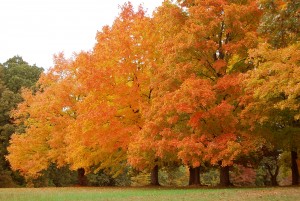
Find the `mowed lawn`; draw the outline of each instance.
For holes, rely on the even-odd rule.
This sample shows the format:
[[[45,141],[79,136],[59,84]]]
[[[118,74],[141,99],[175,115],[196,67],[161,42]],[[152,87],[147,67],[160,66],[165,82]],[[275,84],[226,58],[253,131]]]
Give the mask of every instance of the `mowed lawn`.
[[[300,187],[266,188],[236,188],[224,189],[196,188],[188,189],[152,188],[82,188],[79,187],[75,188],[12,188],[0,189],[0,201],[87,201],[110,200],[124,200],[128,201],[135,200],[160,200],[158,201],[168,200],[172,201],[181,200],[187,201],[189,200],[212,201],[300,201]]]

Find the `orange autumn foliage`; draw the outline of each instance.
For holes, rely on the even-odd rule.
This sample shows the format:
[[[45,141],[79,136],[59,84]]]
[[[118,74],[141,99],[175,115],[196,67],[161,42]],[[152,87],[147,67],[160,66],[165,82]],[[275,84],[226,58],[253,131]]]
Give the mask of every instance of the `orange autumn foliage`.
[[[24,102],[15,113],[15,118],[25,117],[20,122],[25,121],[27,129],[24,134],[15,134],[11,142],[8,158],[14,169],[19,170],[26,176],[36,176],[52,162],[59,166],[68,165],[72,169],[84,168],[87,172],[92,171],[96,172],[103,169],[109,173],[117,175],[123,170],[126,164],[128,145],[133,134],[138,132],[143,123],[140,112],[148,106],[152,88],[149,85],[149,77],[153,71],[154,53],[153,45],[146,38],[155,38],[151,31],[152,25],[149,17],[146,17],[142,7],[135,13],[130,2],[122,7],[120,15],[115,21],[112,27],[103,27],[102,31],[97,33],[97,43],[92,52],[84,52],[74,55],[74,59],[67,61],[60,55],[56,60],[56,66],[40,80],[41,90],[37,94],[26,95]],[[25,150],[18,139],[34,140],[31,147],[27,147],[29,156],[23,158],[17,163],[21,156],[21,152]],[[25,165],[32,162],[33,157],[40,158],[43,162],[41,167],[34,165]],[[35,151],[41,143],[43,152]]]
[[[79,88],[74,83],[73,71],[69,61],[65,60],[62,55],[58,55],[55,59],[56,66],[40,78],[38,85],[41,88],[34,94],[28,90],[24,90],[22,93],[24,100],[12,114],[19,124],[24,124],[25,128],[25,133],[16,133],[12,136],[11,143],[8,149],[10,154],[7,157],[10,162],[13,169],[18,170],[24,175],[28,177],[36,177],[42,170],[47,169],[49,163],[55,163],[59,166],[62,166],[66,164],[66,140],[65,142],[66,127],[74,121],[76,114],[75,102],[79,92]]]
[[[73,59],[67,60],[61,55],[56,58],[56,66],[40,79],[41,90],[34,94],[24,91],[24,101],[14,113],[14,117],[25,124],[25,133],[15,133],[12,138],[8,158],[13,168],[28,176],[35,176],[48,167],[49,163],[55,163],[59,166],[67,165],[72,169],[84,168],[86,172],[103,170],[114,175],[121,173],[127,164],[139,169],[152,169],[155,165],[182,164],[194,167],[198,167],[207,162],[213,165],[229,166],[242,155],[256,149],[255,142],[248,133],[243,131],[240,124],[241,101],[245,101],[242,86],[244,72],[253,66],[247,59],[248,50],[257,46],[257,28],[259,21],[260,11],[255,1],[245,0],[195,0],[193,1],[180,1],[180,5],[166,1],[157,9],[152,18],[147,16],[141,7],[135,12],[130,3],[124,5],[112,26],[105,26],[96,35],[97,41],[92,51],[76,54]],[[24,146],[27,142],[31,146]]]
[[[166,28],[165,33],[174,33],[171,40],[160,41],[164,56],[157,69],[157,73],[152,77],[153,95],[153,100],[148,112],[144,114],[145,122],[144,127],[136,136],[135,141],[130,148],[130,163],[137,168],[153,167],[154,164],[164,165],[172,162],[197,167],[207,161],[214,165],[221,162],[223,166],[231,165],[241,154],[247,154],[255,146],[251,145],[250,135],[239,130],[239,102],[242,95],[241,83],[243,78],[240,74],[252,65],[245,61],[248,55],[247,50],[257,45],[257,29],[259,21],[260,12],[257,5],[254,1],[228,1],[224,0],[216,1],[206,0],[196,1],[180,1],[183,7],[170,6],[166,1],[161,8],[166,10],[167,14],[181,13],[181,29],[177,29],[172,26]],[[174,17],[177,22],[178,18]]]

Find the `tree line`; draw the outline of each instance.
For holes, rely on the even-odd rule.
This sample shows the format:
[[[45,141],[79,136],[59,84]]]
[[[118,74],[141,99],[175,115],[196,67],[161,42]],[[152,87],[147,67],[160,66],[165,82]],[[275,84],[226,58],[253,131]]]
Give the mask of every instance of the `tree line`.
[[[262,0],[258,1],[244,0],[180,0],[175,2],[165,1],[149,18],[141,6],[135,11],[130,3],[123,4],[119,15],[111,26],[105,26],[96,35],[97,41],[92,51],[78,53],[71,58],[65,58],[63,54],[56,55],[54,59],[55,65],[47,72],[42,74],[33,89],[22,89],[22,99],[11,113],[10,120],[14,121],[16,128],[11,136],[6,158],[13,170],[18,172],[30,184],[49,170],[70,170],[77,171],[78,183],[86,186],[89,182],[86,175],[107,175],[111,185],[117,185],[116,178],[129,174],[137,179],[144,174],[150,174],[149,181],[151,185],[160,185],[159,175],[162,171],[171,178],[171,173],[184,167],[188,173],[188,185],[201,185],[203,180],[208,180],[204,174],[210,171],[210,180],[213,170],[217,170],[220,186],[229,186],[235,183],[247,183],[247,176],[254,175],[253,169],[263,168],[267,173],[271,185],[278,185],[279,163],[289,151],[287,166],[291,167],[291,179],[293,185],[299,185],[299,171],[297,163],[299,144],[299,96],[300,90],[299,79],[300,50],[299,41],[299,2],[290,0]],[[239,177],[232,173],[234,168],[247,173]]]

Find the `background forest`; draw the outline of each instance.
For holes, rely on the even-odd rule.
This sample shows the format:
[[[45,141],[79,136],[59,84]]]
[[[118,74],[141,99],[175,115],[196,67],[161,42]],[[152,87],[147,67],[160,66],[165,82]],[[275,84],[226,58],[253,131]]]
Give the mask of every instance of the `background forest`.
[[[96,186],[160,185],[171,186],[204,185],[236,186],[299,185],[300,103],[300,2],[296,0],[188,0],[166,1],[149,17],[141,6],[135,10],[130,3],[123,5],[112,26],[105,26],[96,35],[97,41],[92,51],[76,53],[72,58],[65,58],[62,53],[54,57],[55,66],[44,73],[41,67],[31,66],[18,56],[11,58],[0,66],[0,187],[26,186],[30,187],[87,185]]]

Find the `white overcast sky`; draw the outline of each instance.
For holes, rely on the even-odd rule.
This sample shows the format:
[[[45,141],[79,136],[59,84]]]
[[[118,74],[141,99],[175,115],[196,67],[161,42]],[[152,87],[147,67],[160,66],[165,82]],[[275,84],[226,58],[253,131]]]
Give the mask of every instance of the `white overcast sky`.
[[[25,61],[32,65],[35,64],[46,69],[53,66],[53,55],[60,52],[64,52],[67,57],[71,56],[73,52],[78,52],[81,50],[90,50],[94,46],[97,30],[101,30],[104,25],[111,25],[117,15],[120,11],[117,5],[122,5],[129,0],[0,0],[0,63],[4,63],[8,59],[16,55],[22,56]],[[146,7],[150,15],[156,7],[160,6],[163,0],[130,0],[136,9],[139,4],[142,4],[145,9]]]

